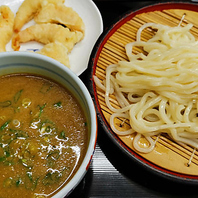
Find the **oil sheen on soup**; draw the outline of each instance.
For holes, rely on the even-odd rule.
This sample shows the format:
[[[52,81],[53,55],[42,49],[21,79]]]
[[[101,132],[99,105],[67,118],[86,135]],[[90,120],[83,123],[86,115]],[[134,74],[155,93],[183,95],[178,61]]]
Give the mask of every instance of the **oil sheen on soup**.
[[[78,168],[82,161],[87,149],[88,135],[86,120],[85,116],[78,102],[71,93],[62,86],[55,82],[41,76],[26,74],[13,74],[0,77],[0,90],[1,94],[0,101],[0,188],[0,198],[9,198],[16,197],[25,198],[50,197],[69,181]]]

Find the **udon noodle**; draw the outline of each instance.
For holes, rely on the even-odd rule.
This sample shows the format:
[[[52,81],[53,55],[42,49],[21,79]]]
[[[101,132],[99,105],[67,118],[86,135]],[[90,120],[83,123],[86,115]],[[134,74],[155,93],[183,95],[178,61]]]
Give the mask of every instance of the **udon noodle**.
[[[198,148],[198,42],[191,32],[192,24],[188,24],[183,27],[179,25],[175,27],[171,27],[164,25],[152,23],[146,23],[138,29],[135,42],[128,43],[125,47],[129,61],[123,60],[107,67],[106,72],[105,82],[102,82],[94,75],[95,84],[105,91],[105,101],[108,108],[113,112],[110,119],[110,125],[113,131],[119,135],[129,135],[134,133],[133,145],[136,150],[140,152],[147,153],[154,149],[156,141],[151,136],[157,136],[163,133],[167,134],[175,141],[179,143],[188,145],[194,148]],[[125,131],[120,130],[114,124],[114,118],[120,118],[129,120],[130,128]],[[142,38],[143,31],[149,29],[156,33],[148,40]],[[114,108],[110,101],[111,94],[115,95],[118,102],[121,108]],[[143,135],[149,143],[149,147],[142,148],[138,143]]]

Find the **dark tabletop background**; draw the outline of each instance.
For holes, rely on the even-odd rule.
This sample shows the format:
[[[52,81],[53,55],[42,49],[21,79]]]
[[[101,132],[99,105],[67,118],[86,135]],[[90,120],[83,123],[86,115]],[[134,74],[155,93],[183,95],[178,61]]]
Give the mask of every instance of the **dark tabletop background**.
[[[160,177],[144,168],[140,166],[135,162],[128,158],[109,138],[99,123],[98,130],[98,138],[96,148],[91,165],[86,175],[80,183],[70,195],[68,198],[128,198],[130,197],[147,198],[178,197],[198,197],[198,186],[179,183]],[[116,20],[125,13],[131,10],[135,10],[144,6],[159,2],[166,2],[164,1],[137,1],[99,0],[94,0],[94,2],[100,11],[101,13],[104,25],[104,32]],[[90,70],[88,68],[80,77],[85,84],[86,85]],[[190,2],[189,0],[184,2]]]

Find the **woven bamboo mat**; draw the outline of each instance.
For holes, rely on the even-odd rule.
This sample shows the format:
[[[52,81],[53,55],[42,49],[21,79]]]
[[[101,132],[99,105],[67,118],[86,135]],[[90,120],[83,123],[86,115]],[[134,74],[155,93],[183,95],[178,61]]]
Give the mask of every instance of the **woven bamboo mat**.
[[[145,23],[150,22],[159,23],[171,26],[177,26],[180,22],[182,17],[185,16],[181,25],[185,25],[189,23],[193,24],[192,32],[197,39],[198,37],[198,13],[193,11],[180,9],[168,9],[161,11],[155,11],[143,13],[136,15],[130,20],[125,23],[116,30],[107,41],[103,47],[97,62],[95,75],[102,81],[105,77],[105,70],[107,66],[111,64],[116,63],[120,60],[127,60],[124,47],[129,42],[135,41],[136,37],[136,33],[140,26]],[[151,162],[165,169],[179,173],[190,175],[198,175],[198,151],[195,151],[193,156],[194,149],[188,146],[183,146],[178,144],[174,142],[170,139],[165,136],[161,135],[158,139],[155,149],[151,153],[145,154],[139,153],[142,157]],[[109,122],[111,111],[107,107],[104,100],[104,92],[97,88],[96,87],[99,104],[105,119]],[[118,136],[130,149],[134,150],[132,145],[133,137],[131,134],[130,136]],[[115,120],[117,126],[122,128],[119,130],[125,129],[130,127],[127,121],[120,119]],[[152,37],[153,33],[149,30],[142,33],[142,40],[147,40]],[[113,107],[118,107],[118,104],[114,97],[115,96],[111,96],[111,102]],[[140,141],[142,145],[147,144],[146,140],[143,139]],[[189,160],[192,160],[189,167],[188,164]],[[153,137],[154,140],[156,137]]]

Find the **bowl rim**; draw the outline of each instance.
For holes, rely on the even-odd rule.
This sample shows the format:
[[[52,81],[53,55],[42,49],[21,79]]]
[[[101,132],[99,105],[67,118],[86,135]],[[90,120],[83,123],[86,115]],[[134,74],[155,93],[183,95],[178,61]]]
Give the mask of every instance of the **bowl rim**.
[[[92,160],[96,145],[97,139],[97,133],[98,133],[97,129],[98,127],[96,110],[94,104],[94,103],[89,92],[87,88],[80,78],[73,72],[68,68],[59,62],[49,57],[40,54],[36,54],[31,52],[4,52],[0,53],[0,61],[2,57],[3,58],[9,58],[10,61],[13,58],[32,58],[35,60],[40,60],[52,65],[53,69],[49,69],[53,72],[57,66],[61,71],[62,69],[63,75],[61,76],[62,78],[65,73],[67,75],[75,81],[78,87],[82,92],[86,101],[88,108],[89,111],[91,124],[90,125],[90,134],[88,147],[84,158],[80,166],[77,170],[75,174],[66,185],[63,184],[57,192],[53,193],[53,198],[58,198],[68,196],[75,188],[78,185],[85,175],[89,167]],[[42,69],[46,69],[42,66],[41,65]],[[1,62],[0,64],[0,70],[1,68]],[[13,64],[14,65],[16,63],[12,63],[11,65]],[[33,66],[34,64],[35,63],[31,63]],[[38,65],[38,63],[35,64],[35,65]]]

